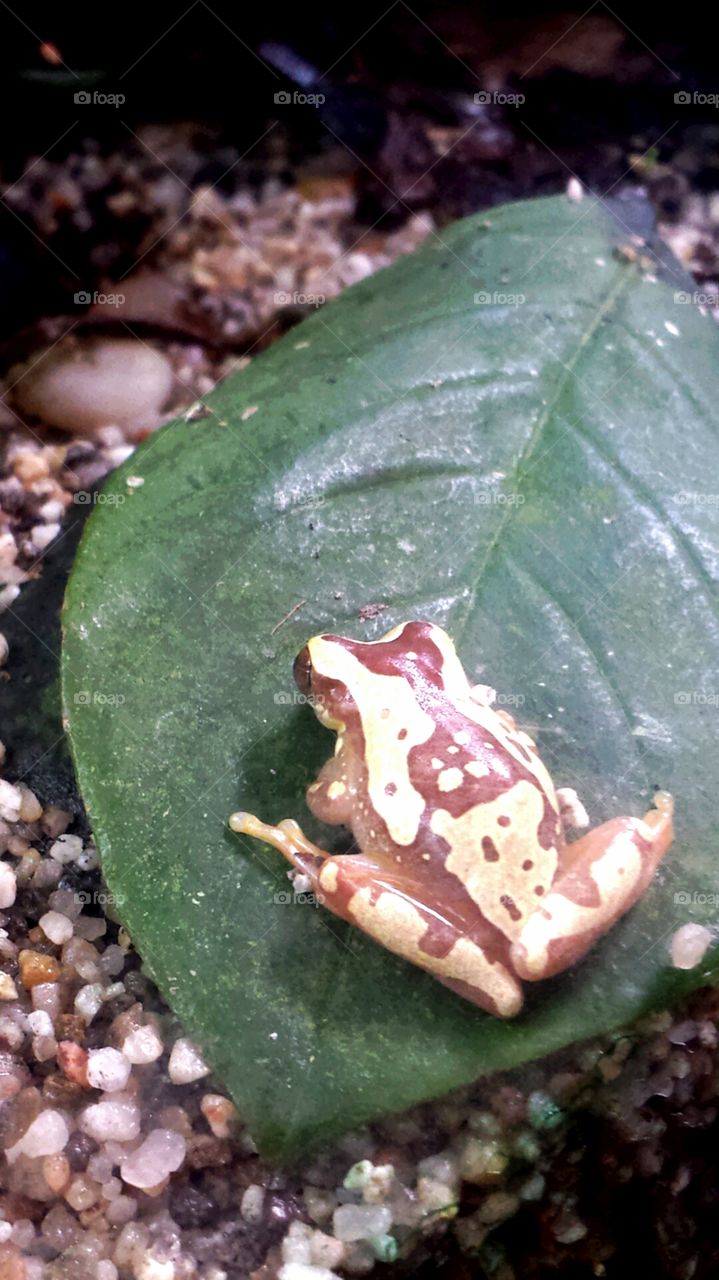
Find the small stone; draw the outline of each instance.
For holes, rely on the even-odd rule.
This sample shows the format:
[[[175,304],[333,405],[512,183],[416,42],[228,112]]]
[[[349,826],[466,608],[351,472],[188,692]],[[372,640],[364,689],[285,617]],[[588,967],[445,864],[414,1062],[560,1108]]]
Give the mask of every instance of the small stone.
[[[57,1054],[58,1067],[66,1078],[84,1088],[88,1087],[87,1065],[88,1059],[87,1051],[74,1041],[63,1040],[58,1043]]]
[[[140,1131],[140,1109],[136,1102],[127,1095],[118,1094],[110,1099],[100,1101],[87,1107],[82,1113],[79,1121],[81,1130],[100,1143],[107,1141],[127,1142],[138,1138]]]
[[[536,1091],[529,1094],[527,1101],[527,1111],[529,1122],[536,1130],[551,1130],[556,1128],[564,1121],[564,1111],[549,1095],[541,1091]]]
[[[0,910],[4,911],[12,906],[18,891],[18,883],[13,868],[9,867],[8,863],[0,863]]]
[[[215,1136],[221,1138],[230,1137],[233,1123],[237,1120],[237,1112],[232,1102],[220,1094],[205,1094],[200,1101],[200,1109]]]
[[[240,1204],[240,1212],[243,1219],[250,1224],[256,1225],[262,1220],[265,1195],[264,1188],[258,1184],[250,1184],[243,1193]]]
[[[283,1264],[278,1273],[278,1280],[342,1280],[335,1271],[322,1267],[293,1262]]]
[[[111,1093],[125,1089],[130,1073],[131,1065],[125,1056],[115,1048],[107,1047],[89,1051],[87,1066],[87,1079],[90,1086]]]
[[[85,1174],[77,1174],[71,1181],[65,1194],[66,1202],[77,1212],[81,1212],[91,1207],[97,1202],[99,1189]]]
[[[387,1206],[348,1205],[340,1205],[335,1211],[333,1217],[333,1231],[336,1238],[345,1241],[367,1240],[371,1237],[381,1236],[387,1233],[392,1223],[392,1212]]]
[[[5,1151],[8,1163],[13,1164],[21,1154],[31,1158],[50,1155],[62,1151],[69,1139],[69,1128],[63,1115],[58,1111],[46,1108],[34,1119],[17,1143]]]
[[[31,789],[22,783],[18,783],[18,789],[21,794],[20,820],[24,822],[34,822],[41,818],[43,812],[43,808],[37,797]]]
[[[38,984],[56,982],[60,976],[61,969],[57,960],[51,956],[31,950],[20,950],[18,957],[21,984],[28,990]]]
[[[48,939],[56,945],[62,945],[73,936],[73,923],[67,916],[55,911],[49,911],[40,917],[39,924]]]
[[[43,1161],[43,1177],[50,1190],[56,1194],[61,1194],[70,1177],[70,1166],[65,1154],[57,1153],[46,1156]]]
[[[37,1036],[51,1036],[53,1033],[53,1023],[48,1013],[43,1010],[35,1010],[27,1016],[27,1024],[30,1031]]]
[[[19,788],[9,783],[4,779],[0,779],[0,817],[8,822],[15,823],[20,820],[20,812],[22,805],[22,794]]]
[[[154,1027],[150,1024],[133,1029],[125,1038],[122,1043],[122,1053],[132,1065],[143,1065],[157,1060],[161,1055],[164,1048],[163,1043]]]
[[[89,1024],[102,1006],[103,990],[102,984],[94,983],[82,987],[75,997],[74,1005],[75,1009],[84,1019]]]
[[[210,1073],[210,1069],[205,1062],[195,1045],[188,1038],[179,1038],[175,1043],[171,1052],[168,1067],[169,1079],[176,1084],[187,1084],[204,1077]]]
[[[173,1130],[165,1129],[155,1129],[149,1133],[147,1137],[139,1147],[123,1160],[120,1171],[123,1181],[133,1186],[145,1189],[155,1187],[183,1164],[186,1152],[186,1143],[184,1138]]]
[[[4,665],[9,655],[9,645],[6,636],[2,633],[0,633],[0,666]]]
[[[0,1001],[8,1001],[17,999],[18,995],[16,984],[9,974],[2,972],[0,975]]]
[[[690,970],[698,966],[702,961],[712,941],[712,934],[706,927],[695,923],[687,923],[675,931],[671,937],[670,948],[673,967],[683,970]]]
[[[64,864],[75,862],[82,853],[83,846],[81,838],[77,835],[63,834],[56,839],[50,847],[49,852],[50,856],[60,863]]]
[[[470,1137],[465,1144],[461,1161],[461,1175],[464,1180],[479,1185],[490,1185],[500,1180],[507,1166],[509,1160],[496,1141],[489,1139]]]

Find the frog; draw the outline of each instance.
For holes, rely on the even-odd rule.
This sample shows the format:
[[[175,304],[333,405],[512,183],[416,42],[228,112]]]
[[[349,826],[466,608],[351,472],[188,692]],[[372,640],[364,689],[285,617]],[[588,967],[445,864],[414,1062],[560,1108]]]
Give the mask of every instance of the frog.
[[[300,651],[294,664],[295,683],[323,726],[336,733],[335,751],[306,791],[308,807],[320,822],[347,826],[356,851],[332,853],[308,839],[294,818],[270,825],[248,812],[236,812],[228,821],[233,832],[262,840],[285,856],[323,908],[364,931],[377,943],[434,976],[457,995],[498,1018],[514,1018],[523,1008],[526,984],[552,977],[574,966],[646,891],[673,838],[673,798],[659,789],[644,817],[617,816],[570,840],[571,815],[583,810],[571,788],[556,789],[533,739],[504,707],[494,707],[494,690],[469,681],[449,634],[435,622],[411,620],[397,625],[377,640],[359,640],[331,634],[316,634]]]

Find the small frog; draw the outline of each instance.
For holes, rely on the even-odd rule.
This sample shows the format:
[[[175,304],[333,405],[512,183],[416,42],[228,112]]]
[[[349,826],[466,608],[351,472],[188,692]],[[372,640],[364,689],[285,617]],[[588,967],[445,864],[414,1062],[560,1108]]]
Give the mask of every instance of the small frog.
[[[645,818],[617,817],[567,844],[562,814],[582,812],[573,792],[557,792],[534,744],[506,711],[492,709],[493,691],[484,686],[471,687],[447,633],[433,623],[412,621],[401,624],[373,643],[331,635],[317,635],[302,649],[294,664],[295,679],[323,725],[337,732],[336,751],[307,790],[308,805],[321,821],[350,826],[359,852],[333,856],[308,840],[292,819],[270,827],[248,813],[232,814],[230,828],[271,843],[306,877],[323,905],[394,952],[430,972],[453,991],[495,1015],[512,1018],[523,1007],[522,983],[555,975],[577,961],[644,892],[672,840],[672,797],[660,791]]]

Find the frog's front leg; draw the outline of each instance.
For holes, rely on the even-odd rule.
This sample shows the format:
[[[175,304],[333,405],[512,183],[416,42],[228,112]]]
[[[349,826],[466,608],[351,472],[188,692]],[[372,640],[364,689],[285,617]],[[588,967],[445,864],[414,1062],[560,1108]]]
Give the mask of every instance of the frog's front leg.
[[[266,824],[250,813],[240,811],[232,814],[229,820],[230,829],[239,834],[244,834],[262,840],[278,850],[295,868],[308,876],[315,887],[318,877],[318,872],[324,860],[332,857],[329,853],[308,839],[294,820],[286,818],[277,825]]]
[[[550,891],[526,921],[511,948],[511,959],[519,978],[534,980],[552,976],[576,962],[643,894],[671,843],[673,802],[668,792],[658,792],[655,797],[655,806],[642,819],[616,817],[563,848],[560,866]]]

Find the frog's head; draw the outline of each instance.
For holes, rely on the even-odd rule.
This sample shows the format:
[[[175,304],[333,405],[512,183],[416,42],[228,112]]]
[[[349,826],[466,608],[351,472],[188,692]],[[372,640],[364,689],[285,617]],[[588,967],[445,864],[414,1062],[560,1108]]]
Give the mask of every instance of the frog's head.
[[[383,685],[381,695],[374,677],[401,677],[405,695],[398,688],[397,696],[406,696],[406,683],[410,686],[415,697],[422,703],[446,690],[447,682],[466,688],[467,683],[448,635],[432,622],[413,621],[400,624],[377,641],[367,642],[329,634],[314,636],[301,650],[294,663],[294,678],[299,688],[311,704],[322,724],[341,733],[359,712],[365,725],[373,710],[371,705],[378,694],[383,705],[376,709],[378,715],[386,715],[385,702],[392,699],[391,685]]]

